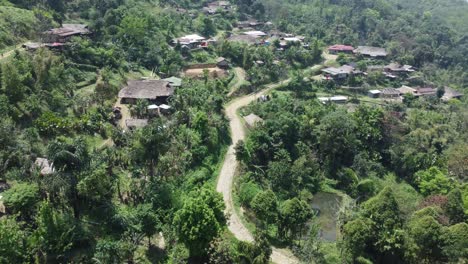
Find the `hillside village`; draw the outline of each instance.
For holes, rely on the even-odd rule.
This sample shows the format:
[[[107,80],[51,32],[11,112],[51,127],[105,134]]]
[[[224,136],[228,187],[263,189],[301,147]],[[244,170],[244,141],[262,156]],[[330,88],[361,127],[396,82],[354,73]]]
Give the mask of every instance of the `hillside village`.
[[[0,232],[10,232],[0,238],[0,263],[88,263],[92,260],[107,263],[415,263],[461,263],[467,258],[468,228],[468,186],[466,182],[466,77],[461,56],[433,59],[420,48],[411,55],[408,47],[399,47],[393,39],[373,39],[374,35],[356,36],[371,28],[370,18],[356,23],[364,28],[354,33],[343,24],[334,24],[313,32],[278,17],[276,7],[292,14],[296,7],[315,9],[306,3],[262,3],[267,1],[166,1],[141,3],[137,5],[105,1],[102,7],[91,1],[72,1],[66,6],[37,6],[11,1],[0,2],[0,11],[18,9],[38,24],[22,36],[17,35],[13,45],[0,46],[2,122],[0,128]],[[328,3],[330,10],[316,9],[325,21],[332,21],[329,13],[336,4]],[[460,61],[453,67],[441,65],[450,59]],[[10,235],[23,244],[2,241]],[[376,7],[367,7],[366,16]]]

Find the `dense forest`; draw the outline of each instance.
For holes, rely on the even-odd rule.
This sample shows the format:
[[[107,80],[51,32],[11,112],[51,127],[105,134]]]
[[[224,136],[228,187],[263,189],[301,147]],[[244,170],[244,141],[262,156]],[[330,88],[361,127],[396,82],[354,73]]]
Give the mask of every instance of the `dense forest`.
[[[0,263],[363,263],[464,263],[468,262],[468,5],[464,0],[233,0],[229,1],[159,0],[0,0]],[[354,49],[335,52],[332,45]]]

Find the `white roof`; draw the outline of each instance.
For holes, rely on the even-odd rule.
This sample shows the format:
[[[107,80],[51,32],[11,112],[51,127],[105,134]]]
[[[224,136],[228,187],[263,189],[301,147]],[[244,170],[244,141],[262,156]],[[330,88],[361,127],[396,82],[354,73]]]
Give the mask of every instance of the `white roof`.
[[[325,102],[334,101],[347,101],[348,99],[348,97],[346,96],[335,96],[331,97],[318,97],[318,100],[325,103]]]
[[[243,33],[246,35],[257,36],[264,36],[268,35],[264,32],[260,31],[248,31]]]
[[[154,105],[149,105],[147,108],[151,110],[154,109],[158,109],[159,107],[159,106],[152,104]]]
[[[164,109],[166,110],[171,108],[171,106],[165,104],[161,104],[159,107],[159,108]]]
[[[379,90],[370,90],[369,93],[374,94],[379,94],[382,92]]]
[[[191,35],[187,35],[183,37],[182,38],[197,40],[204,40],[205,38],[197,34],[189,34]]]
[[[329,99],[332,101],[341,101],[345,100],[344,101],[348,100],[348,97],[346,96],[334,96]]]
[[[283,39],[286,41],[291,42],[299,42],[302,40],[297,37],[287,37]]]

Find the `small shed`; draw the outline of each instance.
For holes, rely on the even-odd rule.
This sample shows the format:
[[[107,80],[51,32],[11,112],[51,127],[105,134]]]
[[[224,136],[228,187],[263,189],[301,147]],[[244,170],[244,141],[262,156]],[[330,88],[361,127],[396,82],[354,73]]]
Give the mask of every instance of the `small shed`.
[[[182,86],[182,79],[177,77],[171,76],[173,77],[166,78],[162,80],[165,81],[169,82],[169,83],[171,87],[178,87]]]
[[[376,98],[380,97],[381,91],[379,90],[369,90],[368,92],[368,96],[372,98]]]
[[[258,124],[263,122],[263,119],[256,115],[252,113],[247,116],[244,117],[244,119],[248,128],[253,128]]]
[[[216,65],[220,68],[225,69],[229,68],[229,64],[227,60],[224,57],[220,57],[216,59]]]

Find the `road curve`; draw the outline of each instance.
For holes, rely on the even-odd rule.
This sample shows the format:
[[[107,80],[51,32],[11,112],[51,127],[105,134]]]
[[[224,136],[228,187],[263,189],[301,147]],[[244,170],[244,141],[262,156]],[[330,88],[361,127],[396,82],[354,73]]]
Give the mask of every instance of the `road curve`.
[[[237,114],[238,110],[254,101],[262,94],[268,93],[269,91],[289,82],[289,79],[284,81],[266,86],[266,88],[256,93],[244,96],[234,100],[227,105],[225,109],[226,116],[229,120],[230,124],[232,143],[229,147],[217,182],[217,191],[222,193],[226,208],[226,213],[228,216],[228,228],[238,240],[249,242],[253,242],[254,240],[252,235],[249,231],[243,224],[239,216],[235,211],[232,196],[232,187],[238,164],[235,155],[235,146],[239,140],[245,140],[245,131],[241,119]],[[291,253],[286,250],[274,248],[270,259],[272,262],[280,264],[294,264],[300,262]]]

